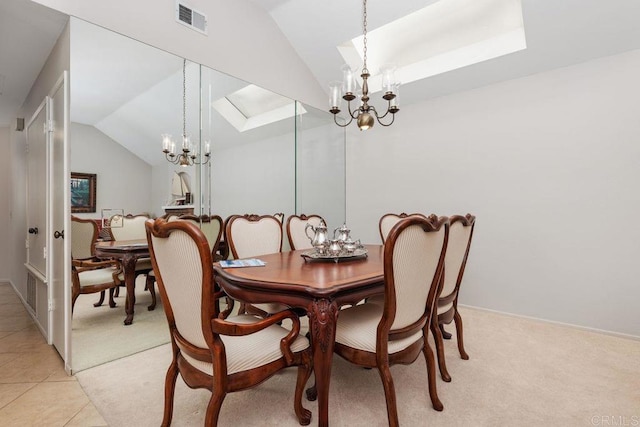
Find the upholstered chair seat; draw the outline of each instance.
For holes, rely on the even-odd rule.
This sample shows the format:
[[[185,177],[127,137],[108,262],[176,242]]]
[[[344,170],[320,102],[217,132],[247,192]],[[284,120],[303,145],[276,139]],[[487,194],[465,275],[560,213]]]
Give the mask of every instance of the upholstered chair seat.
[[[249,336],[220,336],[224,344],[227,361],[227,373],[231,374],[256,368],[277,360],[282,357],[280,342],[290,331],[278,325],[274,325]],[[199,370],[209,375],[213,375],[213,364],[194,359],[185,354],[185,359]],[[233,323],[244,324],[256,323],[262,319],[252,315],[245,314],[236,316],[230,316],[226,320]],[[305,336],[298,335],[291,345],[291,350],[296,353],[309,348],[309,342]]]
[[[381,304],[362,304],[341,310],[339,317],[339,322],[336,331],[336,342],[357,349],[375,354],[376,348],[377,329],[382,317],[384,309],[384,300]],[[388,353],[393,354],[405,349],[421,339],[423,335],[422,330],[416,332],[408,337],[398,340],[388,342]]]
[[[102,268],[82,271],[78,273],[79,280],[81,289],[86,287],[114,281],[114,273],[117,277],[117,275],[121,274],[121,269],[114,267],[110,267],[106,268]]]

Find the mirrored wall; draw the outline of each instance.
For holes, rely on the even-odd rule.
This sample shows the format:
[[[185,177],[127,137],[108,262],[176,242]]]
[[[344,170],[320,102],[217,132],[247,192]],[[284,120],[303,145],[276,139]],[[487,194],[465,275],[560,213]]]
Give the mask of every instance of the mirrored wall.
[[[99,220],[104,212],[115,209],[132,214],[146,213],[152,217],[163,216],[177,207],[193,209],[194,214],[220,215],[243,214],[319,214],[326,218],[330,228],[340,226],[345,218],[345,131],[334,125],[330,114],[279,95],[249,83],[200,65],[72,17],[71,22],[71,107],[70,155],[72,172],[97,174],[96,212],[76,215]],[[132,325],[123,327],[125,289],[116,300],[117,308],[93,307],[97,294],[81,295],[76,304],[72,325],[72,368],[77,371],[168,342],[169,336],[161,303],[154,311],[148,311],[149,297],[141,277],[137,282],[135,317]],[[169,134],[178,142],[185,130],[200,153],[209,145],[212,159],[205,164],[184,167],[170,163],[162,152],[162,134]]]

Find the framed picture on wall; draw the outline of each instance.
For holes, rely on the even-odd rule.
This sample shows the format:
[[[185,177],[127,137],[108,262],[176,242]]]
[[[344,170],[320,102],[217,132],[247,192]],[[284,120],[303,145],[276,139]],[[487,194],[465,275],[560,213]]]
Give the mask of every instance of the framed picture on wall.
[[[96,174],[71,172],[71,178],[70,182],[71,192],[71,213],[91,213],[96,212]]]

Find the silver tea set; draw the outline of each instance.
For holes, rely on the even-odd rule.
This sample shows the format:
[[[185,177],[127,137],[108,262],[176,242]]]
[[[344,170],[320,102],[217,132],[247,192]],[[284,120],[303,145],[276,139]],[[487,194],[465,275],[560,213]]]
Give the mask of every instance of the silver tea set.
[[[312,246],[318,255],[322,256],[337,257],[343,255],[350,255],[363,246],[359,240],[354,241],[350,235],[350,230],[345,223],[340,227],[333,230],[333,238],[330,238],[328,228],[323,219],[316,227],[308,223],[305,228],[305,233],[310,240]],[[311,235],[309,231],[311,229]]]

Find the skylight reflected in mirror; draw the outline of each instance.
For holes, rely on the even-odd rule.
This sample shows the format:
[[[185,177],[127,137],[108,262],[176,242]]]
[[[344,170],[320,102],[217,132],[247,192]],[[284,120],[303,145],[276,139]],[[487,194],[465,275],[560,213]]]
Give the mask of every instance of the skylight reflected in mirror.
[[[252,84],[249,84],[243,88],[213,102],[212,107],[218,111],[222,116],[240,132],[242,132],[269,124],[292,117],[296,114],[295,103],[291,99],[274,93]],[[297,112],[300,115],[306,113],[299,108]]]
[[[397,65],[396,78],[404,84],[526,49],[526,42],[522,14],[521,0],[440,0],[411,14],[368,32],[368,66],[372,77],[368,80],[371,92],[381,91],[380,67],[386,64]],[[363,60],[363,35],[346,42],[337,48],[347,63],[359,73]]]

